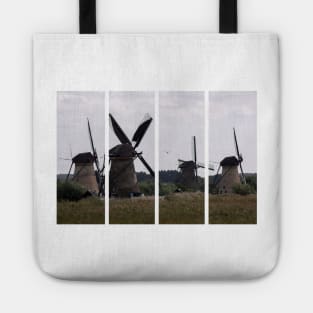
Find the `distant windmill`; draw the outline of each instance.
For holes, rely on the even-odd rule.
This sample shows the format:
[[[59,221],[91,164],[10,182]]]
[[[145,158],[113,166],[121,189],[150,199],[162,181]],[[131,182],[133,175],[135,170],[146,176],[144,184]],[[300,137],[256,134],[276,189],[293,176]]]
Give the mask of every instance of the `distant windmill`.
[[[180,175],[178,181],[179,183],[185,187],[190,188],[197,188],[199,183],[198,174],[198,168],[205,168],[205,164],[197,162],[197,153],[196,138],[194,135],[192,138],[192,143],[193,147],[192,156],[193,160],[189,161],[186,161],[179,159],[179,165],[178,167],[180,171]],[[214,166],[210,164],[209,166],[209,170],[214,170]]]
[[[131,141],[124,132],[111,113],[110,116],[111,124],[114,132],[121,143],[109,150],[109,154],[111,166],[110,169],[110,196],[125,197],[136,196],[140,195],[140,190],[138,184],[134,163],[135,159],[139,159],[146,168],[152,177],[154,177],[154,172],[150,166],[143,157],[141,152],[137,152],[137,149],[148,129],[153,119],[147,115],[142,123],[138,127],[133,136]]]
[[[243,169],[242,165],[243,159],[242,155],[239,150],[237,138],[235,129],[233,129],[234,140],[235,144],[235,148],[237,156],[232,156],[226,157],[221,161],[217,172],[214,181],[214,186],[217,192],[221,194],[228,193],[232,193],[234,185],[242,183],[242,184],[246,184],[246,178]],[[222,167],[222,172],[219,176],[219,172]],[[240,175],[238,169],[238,165],[240,169]]]
[[[75,182],[84,187],[89,191],[96,194],[100,195],[104,195],[104,160],[101,168],[97,153],[94,143],[92,135],[90,123],[88,119],[87,120],[88,131],[92,152],[92,153],[89,152],[81,153],[72,158],[72,162],[66,179],[67,181],[70,179]],[[74,173],[71,178],[71,171],[74,164],[75,166]],[[97,170],[93,169],[95,164],[96,169]]]

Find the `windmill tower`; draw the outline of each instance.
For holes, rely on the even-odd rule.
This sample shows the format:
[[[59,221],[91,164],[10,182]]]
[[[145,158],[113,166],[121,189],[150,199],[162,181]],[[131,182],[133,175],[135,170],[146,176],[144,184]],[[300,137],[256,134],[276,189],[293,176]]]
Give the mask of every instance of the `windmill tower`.
[[[178,180],[178,183],[187,188],[194,189],[199,187],[198,168],[205,168],[205,164],[197,162],[197,153],[196,138],[194,135],[192,138],[193,150],[192,155],[193,153],[193,160],[189,161],[186,161],[179,159],[179,164],[178,169],[179,167],[180,172]],[[209,165],[209,170],[214,170],[214,169],[213,165]]]
[[[94,162],[95,160],[93,155],[89,152],[85,153],[81,153],[77,155],[72,159],[72,162],[71,168],[73,164],[75,164],[75,168],[73,176],[71,180],[75,182],[85,188],[92,193],[96,193],[97,194],[99,193],[99,189],[94,169]]]
[[[152,121],[151,117],[147,116],[144,120],[138,127],[133,136],[131,142],[111,113],[110,116],[111,124],[114,132],[121,143],[111,149],[109,153],[110,157],[110,175],[109,179],[110,183],[110,196],[125,197],[136,196],[140,195],[140,190],[138,184],[134,163],[137,158],[140,160],[147,169],[151,176],[154,177],[154,172],[152,169],[142,156],[142,152],[137,152],[136,150],[141,142],[149,127]]]
[[[225,157],[220,163],[217,173],[215,177],[214,185],[217,193],[222,194],[229,194],[233,193],[233,187],[237,184],[246,184],[246,180],[245,175],[243,171],[242,165],[243,159],[242,155],[239,151],[238,143],[235,129],[233,129],[234,140],[235,144],[235,148],[237,156],[233,156]],[[219,175],[220,168],[222,171],[221,175]],[[239,175],[238,166],[240,169],[240,173]]]
[[[70,179],[85,188],[90,192],[94,194],[98,194],[99,196],[104,194],[104,161],[101,169],[100,166],[98,156],[94,144],[89,120],[87,118],[88,127],[88,131],[91,145],[92,153],[88,152],[77,154],[72,160],[69,171],[67,175],[66,182]],[[71,178],[71,173],[73,165],[75,166],[74,173]],[[97,170],[93,169],[95,164],[96,169]]]

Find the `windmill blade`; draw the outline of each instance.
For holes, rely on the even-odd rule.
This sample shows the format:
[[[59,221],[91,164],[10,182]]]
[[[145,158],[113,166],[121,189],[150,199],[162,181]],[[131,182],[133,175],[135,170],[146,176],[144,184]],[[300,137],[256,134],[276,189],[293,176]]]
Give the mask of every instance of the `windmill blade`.
[[[104,195],[104,177],[101,177],[100,183],[99,185],[99,189],[98,196],[101,197],[99,196]]]
[[[240,164],[240,169],[242,177],[243,184],[246,184],[246,179],[243,169],[241,161],[240,163],[239,166]]]
[[[105,154],[103,157],[103,163],[100,173],[102,174],[104,172],[105,166]]]
[[[138,127],[136,131],[133,136],[132,141],[135,142],[134,149],[136,149],[139,145],[148,129],[151,124],[151,123],[153,119],[148,115],[147,115],[144,120]]]
[[[193,136],[193,160],[195,163],[196,165],[197,163],[197,157],[196,142],[196,138],[197,137]]]
[[[140,161],[141,161],[148,171],[153,178],[155,175],[154,171],[152,169],[149,165],[145,160],[142,155],[137,153],[137,156]]]
[[[124,132],[115,119],[112,114],[109,114],[111,122],[112,127],[114,132],[122,144],[130,144],[131,146],[131,142]]]
[[[99,162],[96,150],[94,145],[91,129],[89,119],[87,118],[88,125],[88,129],[90,141],[91,146],[93,154],[95,161],[96,167],[98,172],[100,172],[100,169]]]
[[[95,150],[95,148],[92,135],[90,123],[89,119],[87,117],[88,130],[90,142],[92,150],[93,153]]]
[[[219,173],[221,166],[220,164],[217,171],[217,172],[214,178],[213,185],[216,186],[218,178]]]
[[[181,159],[179,159],[177,160],[181,163],[183,163],[188,162]]]
[[[74,163],[72,160],[69,171],[66,178],[66,183],[68,181],[72,168],[72,167]]]
[[[239,161],[241,158],[241,156],[239,150],[237,139],[235,128],[233,128],[233,132],[234,136],[235,146],[238,159]]]
[[[216,170],[215,169],[215,168],[214,164],[209,163],[208,169],[212,171]],[[204,163],[198,162],[197,165],[198,168],[204,168],[202,169],[206,168]]]
[[[197,153],[196,142],[196,138],[197,137],[193,136],[193,159],[195,167],[195,174],[197,181],[198,179],[198,173],[197,158]]]
[[[246,184],[246,178],[243,170],[242,163],[243,159],[241,154],[240,154],[238,145],[237,138],[235,130],[235,128],[232,130],[234,131],[234,135],[236,150],[238,158],[241,174],[243,183]]]

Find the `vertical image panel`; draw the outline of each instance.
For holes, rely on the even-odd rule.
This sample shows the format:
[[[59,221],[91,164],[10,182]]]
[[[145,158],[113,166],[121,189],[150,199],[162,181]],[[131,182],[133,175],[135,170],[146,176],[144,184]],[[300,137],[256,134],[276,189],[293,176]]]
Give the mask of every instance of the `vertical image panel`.
[[[212,166],[209,179],[210,184],[209,187],[210,194],[209,199],[209,224],[257,224],[257,96],[256,92],[210,92],[209,97],[209,159]]]
[[[155,155],[154,126],[154,92],[110,92],[109,99],[109,118],[110,122],[109,141],[109,158],[110,162],[109,179],[109,208],[110,224],[154,224],[155,195],[154,172]]]
[[[105,220],[104,213],[104,165],[105,143],[105,102],[104,92],[58,92],[57,97],[57,224],[104,224]]]
[[[160,92],[159,95],[159,224],[204,224],[204,188],[205,181],[204,177],[205,171],[204,122],[204,92]]]

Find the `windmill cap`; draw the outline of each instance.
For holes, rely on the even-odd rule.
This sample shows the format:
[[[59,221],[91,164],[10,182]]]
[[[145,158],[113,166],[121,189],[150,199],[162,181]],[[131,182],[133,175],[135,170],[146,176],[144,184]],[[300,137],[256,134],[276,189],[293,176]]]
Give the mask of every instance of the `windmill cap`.
[[[230,157],[227,157],[222,160],[220,164],[222,166],[238,166],[239,164],[239,163],[238,159],[234,156]]]
[[[135,152],[132,146],[128,144],[121,144],[114,147],[109,151],[110,157],[115,158],[132,158],[136,156]]]
[[[95,160],[93,155],[89,152],[85,153],[81,153],[77,155],[72,159],[74,163],[93,163]]]

